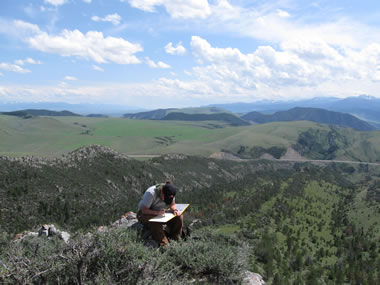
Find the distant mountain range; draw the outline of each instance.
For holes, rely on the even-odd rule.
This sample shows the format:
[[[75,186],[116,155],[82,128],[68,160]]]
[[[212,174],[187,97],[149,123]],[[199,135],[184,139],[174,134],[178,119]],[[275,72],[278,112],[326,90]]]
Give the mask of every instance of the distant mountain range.
[[[123,117],[133,119],[163,120],[190,121],[221,121],[228,124],[232,126],[240,126],[249,125],[250,123],[241,118],[235,114],[227,112],[223,109],[212,107],[207,108],[189,108],[177,109],[173,108],[169,109],[159,109],[151,111],[132,114],[124,114]]]
[[[7,112],[1,112],[1,114],[15,116],[27,118],[27,117],[38,116],[82,116],[80,115],[69,111],[63,110],[65,111],[54,111],[42,109],[28,109],[24,110],[15,111]]]
[[[159,109],[150,111],[134,113],[128,113],[123,115],[124,118],[137,119],[143,119],[156,120],[160,120],[164,118],[170,111],[174,111],[179,109],[172,108],[170,109]]]
[[[200,121],[220,121],[229,125],[236,126],[241,126],[249,124],[246,120],[258,123],[281,121],[307,120],[319,123],[330,124],[350,127],[357,130],[366,130],[380,129],[380,99],[362,94],[361,96],[342,99],[331,97],[322,97],[305,100],[291,101],[263,101],[252,103],[243,103],[221,104],[204,107],[158,109],[149,111],[124,113],[117,114],[125,118],[136,119],[159,120]],[[82,104],[52,103],[24,103],[31,108],[11,110],[17,106],[22,106],[22,104],[0,104],[0,111],[6,109],[2,114],[24,117],[37,116],[79,116],[84,115],[83,112],[75,112],[76,109],[83,111],[87,108],[92,108],[92,110],[101,110],[104,112],[90,112],[85,115],[92,117],[100,117],[115,116],[115,113],[111,115],[107,111],[117,107],[120,109],[124,107],[110,105]],[[43,105],[50,106],[50,108],[33,108],[31,107]]]
[[[350,97],[343,99],[332,97],[318,97],[306,100],[282,101],[261,101],[253,103],[242,103],[220,104],[214,104],[209,106],[220,108],[237,113],[246,113],[254,111],[265,113],[273,113],[279,111],[288,110],[292,108],[299,107],[321,108],[332,111],[348,113],[373,124],[376,125],[380,124],[380,99],[372,96],[364,95],[354,97]]]
[[[188,121],[222,121],[232,126],[243,126],[250,125],[250,123],[232,114],[227,113],[207,114],[189,114],[177,112],[173,112],[165,116],[162,120],[167,120]]]
[[[317,108],[303,108],[297,107],[286,111],[280,111],[273,114],[264,114],[254,111],[242,116],[241,118],[260,124],[272,122],[289,121],[299,121],[304,120],[311,121],[324,124],[336,125],[353,128],[353,129],[361,131],[369,131],[377,129],[368,123],[357,118],[352,115],[338,112],[335,112]]]
[[[118,105],[112,104],[72,104],[61,102],[37,102],[15,103],[0,103],[0,112],[8,112],[21,110],[28,109],[43,109],[55,111],[67,110],[81,115],[96,114],[102,114],[110,116],[119,117],[123,114],[127,112],[140,112],[145,110],[139,107]]]
[[[191,114],[209,114],[224,113],[229,112],[223,109],[214,107],[195,107],[191,108],[178,108],[158,109],[154,110],[135,113],[128,113],[123,115],[123,117],[127,118],[136,119],[141,119],[160,120],[162,119],[170,113],[174,112],[178,113]]]
[[[265,114],[254,111],[239,117],[237,114],[229,113],[222,109],[214,107],[208,108],[173,109],[159,109],[151,111],[132,114],[125,114],[124,117],[134,119],[163,120],[192,121],[222,121],[233,126],[240,126],[249,125],[249,121],[261,124],[263,123],[283,121],[297,121],[304,120],[311,121],[323,124],[338,125],[352,128],[356,130],[365,131],[375,130],[376,127],[352,115],[339,112],[330,111],[318,108],[304,108],[298,107],[285,111],[280,111],[273,114]]]

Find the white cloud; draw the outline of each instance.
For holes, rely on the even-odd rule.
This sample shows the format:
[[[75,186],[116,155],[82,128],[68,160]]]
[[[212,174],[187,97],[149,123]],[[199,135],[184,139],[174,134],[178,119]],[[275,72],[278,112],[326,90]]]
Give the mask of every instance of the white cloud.
[[[79,80],[75,77],[73,76],[66,76],[65,75],[64,80],[73,81]]]
[[[50,4],[54,6],[58,6],[62,5],[66,3],[66,0],[45,0],[43,1],[47,4]]]
[[[279,9],[277,11],[277,15],[280,17],[286,18],[290,17],[290,14],[286,11]]]
[[[169,15],[174,18],[190,19],[193,18],[204,18],[208,17],[211,13],[211,9],[207,0],[121,0],[122,3],[128,1],[131,6],[135,8],[143,10],[149,12],[155,12],[155,6],[164,6]]]
[[[19,73],[28,73],[31,71],[23,68],[18,65],[14,64],[4,63],[0,63],[0,69],[3,70]]]
[[[104,72],[104,69],[96,65],[92,65],[92,69],[96,71]]]
[[[228,3],[227,0],[219,0],[215,5],[211,6],[212,14],[200,25],[205,26],[214,31],[233,34],[256,39],[272,44],[280,44],[286,41],[304,41],[309,42],[322,41],[330,45],[342,48],[362,48],[374,42],[378,42],[380,31],[379,27],[366,25],[362,19],[357,20],[341,14],[332,14],[327,17],[306,12],[294,2],[289,5],[289,1],[281,1],[269,2],[263,1],[264,4],[254,6],[246,8]]]
[[[91,19],[94,21],[99,22],[99,21],[104,22],[110,22],[114,25],[119,25],[121,20],[121,16],[116,13],[112,14],[107,15],[103,18],[97,16],[93,16]]]
[[[31,58],[27,58],[23,60],[17,60],[16,59],[15,64],[19,65],[30,64],[42,64],[42,62],[38,60],[37,61]]]
[[[285,43],[278,49],[268,46],[260,46],[250,53],[244,53],[236,48],[223,48],[213,47],[208,41],[197,36],[193,36],[191,42],[193,54],[201,64],[193,68],[191,75],[193,76],[190,82],[166,79],[161,81],[172,88],[177,88],[188,92],[190,88],[189,83],[199,87],[203,85],[203,90],[207,90],[208,94],[223,94],[230,97],[241,98],[245,96],[261,96],[265,94],[269,98],[284,98],[298,94],[314,96],[326,95],[335,96],[360,90],[364,93],[373,94],[374,86],[378,86],[380,82],[380,44],[374,44],[360,50],[352,49],[341,50],[322,41],[310,42],[293,42]],[[339,89],[343,84],[353,86],[353,90]]]
[[[186,49],[185,49],[180,41],[175,48],[172,43],[173,42],[169,42],[165,47],[165,51],[169,54],[176,55],[184,55],[186,53]]]
[[[6,32],[5,29],[10,33],[14,33],[16,35],[21,36],[19,35],[33,34],[37,34],[41,32],[40,28],[37,25],[22,21],[23,20],[14,20],[14,21],[9,24],[10,23],[4,23],[4,25],[2,25],[4,29],[4,33]]]
[[[152,60],[147,57],[146,56],[145,60],[149,67],[150,66],[152,68],[160,68],[165,69],[170,68],[170,65],[167,64],[161,61],[159,61],[156,63]]]
[[[87,3],[91,3],[93,1],[91,0],[83,0],[83,2]]]
[[[92,60],[98,63],[104,63],[113,62],[119,64],[136,64],[141,62],[135,55],[135,53],[143,51],[143,48],[138,44],[134,44],[122,38],[108,37],[104,37],[102,32],[90,31],[85,34],[82,33],[78,30],[65,30],[59,35],[51,35],[45,32],[42,32],[26,40],[32,48],[42,51],[61,55],[62,56],[74,56],[79,58],[83,58],[88,60]]]

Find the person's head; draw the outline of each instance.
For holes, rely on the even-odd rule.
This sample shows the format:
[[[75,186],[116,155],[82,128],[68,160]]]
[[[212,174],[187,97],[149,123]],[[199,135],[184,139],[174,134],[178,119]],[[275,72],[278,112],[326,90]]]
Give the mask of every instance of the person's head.
[[[171,204],[176,194],[177,190],[177,189],[174,185],[170,183],[166,183],[163,187],[162,190],[164,198],[165,203],[167,204]]]

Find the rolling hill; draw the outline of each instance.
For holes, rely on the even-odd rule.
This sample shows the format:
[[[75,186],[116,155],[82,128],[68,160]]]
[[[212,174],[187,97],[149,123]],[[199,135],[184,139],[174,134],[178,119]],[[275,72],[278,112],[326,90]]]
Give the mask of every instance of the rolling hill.
[[[0,114],[6,115],[22,117],[27,118],[25,117],[38,116],[81,116],[81,115],[73,113],[74,112],[63,110],[65,111],[55,111],[43,109],[24,109],[26,110],[22,110],[7,112],[3,112]]]
[[[352,129],[318,124],[308,121],[284,122],[277,122],[236,127],[225,126],[215,128],[216,121],[203,121],[135,120],[120,118],[59,117],[34,117],[27,120],[17,117],[0,115],[0,155],[20,156],[31,155],[47,157],[57,157],[83,146],[94,144],[108,146],[122,153],[133,155],[155,155],[171,153],[183,153],[189,155],[209,156],[222,151],[237,154],[242,158],[257,158],[266,153],[270,153],[276,157],[285,150],[299,146],[298,151],[308,158],[325,159],[332,156],[336,159],[375,162],[380,161],[380,135],[379,131],[359,132]]]
[[[159,109],[144,112],[132,113],[124,114],[123,116],[124,118],[137,119],[158,120],[162,119],[169,114],[173,112],[179,113],[190,114],[208,114],[225,113],[226,111],[222,109],[214,107],[196,107],[192,108],[185,108],[177,109],[179,108]]]
[[[246,113],[254,111],[268,114],[275,113],[273,112],[288,110],[296,107],[313,108],[319,108],[337,112],[349,113],[376,126],[380,123],[380,99],[372,96],[364,95],[354,97],[350,97],[342,99],[333,97],[318,97],[310,99],[287,101],[260,101],[252,103],[215,104],[210,106],[224,109],[237,113]]]
[[[8,112],[27,109],[42,109],[56,111],[67,110],[72,112],[78,114],[84,115],[93,113],[98,114],[105,114],[111,116],[120,116],[124,113],[129,112],[140,112],[144,111],[144,109],[134,106],[119,105],[105,104],[96,104],[88,103],[76,104],[72,104],[61,102],[25,102],[13,103],[7,102],[0,102],[0,112]]]
[[[159,120],[166,116],[171,110],[178,110],[173,108],[171,109],[160,109],[149,111],[144,112],[132,113],[124,114],[123,116],[124,118],[135,119],[144,119],[155,120]]]
[[[293,121],[298,121],[303,120],[312,121],[318,123],[326,124],[343,126],[352,128],[359,131],[369,131],[377,129],[368,123],[361,120],[349,114],[340,113],[316,108],[305,108],[297,107],[286,111],[280,111],[273,114],[264,114],[257,112],[251,112],[242,116],[243,119],[249,120],[253,122],[262,124],[270,122]]]
[[[161,119],[164,120],[187,121],[221,121],[226,123],[232,126],[245,126],[250,125],[250,123],[234,115],[226,113],[208,114],[191,114],[176,112],[171,112]]]

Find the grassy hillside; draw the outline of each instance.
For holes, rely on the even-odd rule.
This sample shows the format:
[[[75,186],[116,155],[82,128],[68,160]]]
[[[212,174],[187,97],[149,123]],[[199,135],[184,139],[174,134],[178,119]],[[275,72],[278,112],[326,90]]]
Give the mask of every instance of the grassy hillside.
[[[29,118],[32,116],[82,116],[69,111],[63,110],[65,111],[54,111],[43,109],[26,109],[24,110],[15,111],[9,112],[2,112],[2,114],[7,115],[16,116],[25,118]]]
[[[322,109],[314,108],[302,108],[298,107],[285,111],[280,111],[270,115],[257,112],[251,112],[241,117],[244,119],[249,120],[258,123],[263,123],[285,121],[293,121],[306,120],[324,124],[344,126],[360,131],[368,131],[375,130],[375,127],[366,122],[361,120],[354,116],[349,114],[330,111]]]
[[[137,119],[154,120],[160,120],[162,119],[169,114],[175,112],[183,113],[188,114],[209,114],[224,113],[229,112],[222,109],[214,107],[196,107],[190,108],[192,107],[188,108],[183,108],[179,109],[175,108],[163,109],[158,109],[150,111],[127,114],[122,115],[125,118]]]
[[[250,123],[240,118],[235,115],[227,113],[207,114],[189,114],[177,112],[171,112],[163,118],[161,119],[164,120],[189,121],[195,121],[193,122],[202,121],[221,121],[227,123],[228,125],[235,126],[245,126],[250,125]]]
[[[255,158],[256,148],[260,147],[266,150],[272,147],[286,148],[297,145],[304,156],[317,159],[329,159],[334,146],[339,146],[333,152],[334,159],[347,159],[376,162],[380,160],[380,132],[358,132],[347,128],[331,127],[304,121],[272,123],[237,127],[230,127],[222,122],[213,121],[197,122],[134,120],[118,118],[57,117],[38,117],[27,119],[1,115],[0,120],[0,154],[5,155],[17,156],[30,155],[56,157],[83,146],[94,144],[105,145],[122,153],[131,154],[153,154],[180,153],[207,156],[222,150],[236,154],[243,149],[242,158]]]

